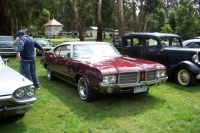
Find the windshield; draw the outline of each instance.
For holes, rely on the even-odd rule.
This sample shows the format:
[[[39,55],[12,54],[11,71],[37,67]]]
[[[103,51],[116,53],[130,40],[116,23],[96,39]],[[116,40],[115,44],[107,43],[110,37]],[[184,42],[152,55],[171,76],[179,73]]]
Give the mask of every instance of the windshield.
[[[96,57],[111,56],[119,56],[120,54],[115,48],[108,44],[100,44],[96,45],[92,44],[87,44],[89,45],[74,45],[73,48],[73,57]]]
[[[15,39],[11,36],[0,36],[0,41],[13,41]]]

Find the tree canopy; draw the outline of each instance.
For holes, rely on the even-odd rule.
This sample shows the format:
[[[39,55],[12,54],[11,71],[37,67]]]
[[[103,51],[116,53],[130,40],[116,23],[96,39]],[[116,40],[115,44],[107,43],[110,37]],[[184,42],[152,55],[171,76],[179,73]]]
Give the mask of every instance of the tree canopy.
[[[171,0],[102,0],[102,2],[99,0],[33,0],[1,0],[0,3],[0,27],[1,25],[0,32],[1,35],[15,35],[16,31],[20,29],[26,28],[30,29],[36,33],[34,34],[44,33],[44,29],[43,25],[50,20],[54,18],[55,19],[64,25],[63,30],[66,31],[82,30],[83,33],[89,26],[98,26],[102,25],[102,28],[106,30],[119,30],[120,35],[122,35],[126,32],[169,32],[179,34],[182,38],[186,39],[193,38],[200,35],[200,11],[199,0],[181,0],[177,1]],[[74,8],[70,2],[76,2],[76,13],[74,13]],[[98,33],[101,34],[102,30]],[[98,4],[101,3],[101,6]],[[101,18],[101,21],[98,20]],[[120,5],[118,4],[120,1]]]

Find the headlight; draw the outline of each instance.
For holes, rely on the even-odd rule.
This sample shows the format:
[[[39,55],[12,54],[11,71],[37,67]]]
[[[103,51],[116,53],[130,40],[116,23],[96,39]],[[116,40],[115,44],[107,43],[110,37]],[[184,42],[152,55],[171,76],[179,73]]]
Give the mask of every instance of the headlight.
[[[26,86],[28,87],[23,87],[16,90],[14,94],[14,97],[19,98],[25,98],[26,96],[26,98],[34,96],[34,95],[36,91],[34,86]]]
[[[103,83],[106,84],[115,84],[116,82],[116,75],[106,75],[108,76],[103,76]]]
[[[200,62],[199,61],[199,58],[197,54],[196,54],[192,56],[192,60],[196,63]]]
[[[161,77],[165,77],[166,75],[166,70],[158,70],[157,72],[157,76],[158,78]]]
[[[21,98],[25,96],[25,90],[22,88],[19,89],[15,91],[15,96],[19,98]]]
[[[35,87],[34,86],[30,86],[26,88],[26,95],[29,96],[33,96],[35,93]]]

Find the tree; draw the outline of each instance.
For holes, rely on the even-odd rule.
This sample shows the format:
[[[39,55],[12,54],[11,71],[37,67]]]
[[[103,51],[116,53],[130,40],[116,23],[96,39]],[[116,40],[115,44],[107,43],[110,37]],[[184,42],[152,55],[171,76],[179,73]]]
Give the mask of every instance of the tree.
[[[42,14],[41,12],[39,18],[36,23],[36,24],[38,32],[42,32],[43,33],[42,31],[44,31],[44,29],[43,25],[47,22],[49,21],[50,17],[50,12],[48,10],[44,9],[43,8]]]
[[[10,15],[10,11],[8,7],[8,4],[9,0],[1,0],[0,3],[0,19],[1,17],[0,22],[0,34],[5,35],[11,35],[11,30],[12,32],[11,27],[11,22]]]
[[[174,32],[170,26],[169,24],[165,24],[161,29],[161,32],[164,33],[174,33]]]
[[[195,32],[196,26],[195,28],[194,23],[196,20],[196,16],[195,14],[196,10],[191,3],[187,2],[189,1],[184,0],[182,1],[181,1],[180,5],[177,10],[176,19],[176,24],[177,22],[176,29],[176,34],[182,35],[180,36],[184,39],[194,38],[195,34]]]
[[[74,16],[78,29],[80,41],[84,41],[83,33],[81,25],[79,20],[77,7],[76,6],[76,0],[75,1],[74,3],[74,0],[70,0],[72,8],[74,15]]]
[[[97,14],[98,17],[97,22],[97,28],[98,26],[97,31],[97,41],[102,41],[102,26],[101,13],[102,9],[101,11],[102,1],[103,0],[99,0],[97,12],[98,16]]]
[[[123,4],[123,0],[118,0],[117,2],[118,16],[118,25],[119,33],[119,37],[122,37],[125,33],[124,17],[124,11]]]

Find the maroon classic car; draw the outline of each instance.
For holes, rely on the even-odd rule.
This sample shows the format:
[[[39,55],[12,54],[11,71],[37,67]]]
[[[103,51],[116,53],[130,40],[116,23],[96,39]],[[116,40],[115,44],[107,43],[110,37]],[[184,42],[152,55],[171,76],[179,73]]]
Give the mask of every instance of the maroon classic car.
[[[47,79],[52,80],[56,77],[68,82],[74,85],[78,86],[78,91],[81,99],[86,101],[90,101],[95,100],[95,94],[98,93],[104,94],[111,93],[136,93],[147,92],[150,86],[155,85],[159,85],[165,82],[168,78],[166,74],[166,67],[158,63],[141,59],[126,57],[120,54],[112,44],[104,42],[66,42],[56,46],[56,47],[42,55],[40,63],[47,71]]]

